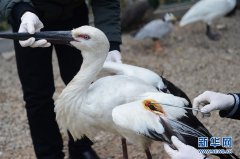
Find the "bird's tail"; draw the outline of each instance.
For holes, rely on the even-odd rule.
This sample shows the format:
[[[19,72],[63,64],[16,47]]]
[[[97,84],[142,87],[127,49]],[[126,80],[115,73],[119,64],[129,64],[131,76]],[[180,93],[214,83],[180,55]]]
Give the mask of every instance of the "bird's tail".
[[[171,127],[176,134],[179,139],[186,144],[193,146],[196,148],[198,147],[197,140],[198,137],[211,137],[211,134],[208,135],[207,133],[203,131],[197,130],[191,127],[186,124],[176,120],[168,119],[168,121],[171,126]],[[221,159],[240,159],[233,153],[231,154],[212,154],[217,156]],[[223,146],[212,147],[214,146],[210,146],[206,149],[213,149],[226,150],[226,148],[221,147]],[[178,137],[181,136],[181,138]]]

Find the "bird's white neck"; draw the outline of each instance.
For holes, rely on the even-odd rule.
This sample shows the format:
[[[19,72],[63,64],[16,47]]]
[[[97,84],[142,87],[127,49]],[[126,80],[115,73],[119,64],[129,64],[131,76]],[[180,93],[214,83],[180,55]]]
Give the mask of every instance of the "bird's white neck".
[[[102,56],[104,57],[92,58],[87,58],[89,57],[84,58],[80,71],[79,71],[68,85],[68,87],[74,85],[74,87],[76,90],[77,91],[85,92],[93,81],[94,81],[96,77],[101,70],[103,66],[106,56]],[[90,54],[92,53],[84,52],[81,54]]]
[[[76,122],[74,121],[78,120],[79,114],[81,117],[80,110],[82,105],[87,97],[87,92],[90,85],[95,79],[98,74],[102,68],[104,62],[106,58],[107,52],[104,54],[105,53],[94,54],[93,56],[91,52],[82,51],[83,59],[84,57],[83,62],[80,70],[62,92],[57,100],[56,99],[55,105],[56,119],[61,129],[62,129],[65,133],[68,129],[72,135],[75,139],[80,137],[84,134],[75,133],[77,128]]]

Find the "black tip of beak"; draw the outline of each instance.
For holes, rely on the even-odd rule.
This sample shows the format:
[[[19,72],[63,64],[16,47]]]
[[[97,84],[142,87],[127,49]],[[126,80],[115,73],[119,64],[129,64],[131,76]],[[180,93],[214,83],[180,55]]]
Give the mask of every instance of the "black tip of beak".
[[[72,36],[71,31],[43,31],[39,32],[34,33],[36,34],[22,33],[0,33],[0,38],[3,38],[17,40],[27,40],[29,38],[34,37],[36,40],[45,39],[49,42],[53,44],[63,44],[70,45],[70,41],[74,41],[74,40]]]

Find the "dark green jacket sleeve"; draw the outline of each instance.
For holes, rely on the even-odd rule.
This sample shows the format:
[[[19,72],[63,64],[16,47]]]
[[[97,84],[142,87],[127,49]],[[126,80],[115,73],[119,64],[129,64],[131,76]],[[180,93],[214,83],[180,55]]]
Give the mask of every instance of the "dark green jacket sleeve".
[[[9,18],[7,17],[11,16],[11,12],[12,12],[14,6],[18,3],[24,2],[27,3],[31,4],[31,1],[29,0],[0,0],[0,12],[1,16]]]
[[[100,29],[106,34],[108,38],[111,43],[110,50],[120,50],[116,48],[112,48],[119,46],[121,43],[121,36],[120,17],[120,4],[119,0],[92,0],[92,10],[93,10],[95,26]],[[114,43],[116,44],[114,47]]]
[[[21,22],[21,16],[27,11],[34,12],[32,13],[38,14],[32,5],[32,4],[30,0],[0,0],[0,14],[2,17],[6,17],[10,23],[17,23],[17,24]]]
[[[219,113],[220,116],[222,117],[234,119],[240,120],[240,93],[238,93],[234,94],[230,93],[234,98],[234,104],[232,108],[228,110],[221,110]]]

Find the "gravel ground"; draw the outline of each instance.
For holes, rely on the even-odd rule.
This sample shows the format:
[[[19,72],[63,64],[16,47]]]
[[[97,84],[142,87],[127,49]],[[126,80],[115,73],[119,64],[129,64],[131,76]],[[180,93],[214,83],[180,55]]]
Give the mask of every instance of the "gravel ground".
[[[177,25],[171,35],[163,40],[163,44],[165,48],[162,53],[154,53],[152,48],[153,44],[152,40],[135,41],[127,34],[123,34],[123,44],[122,48],[123,60],[126,63],[141,66],[152,70],[163,75],[185,91],[191,99],[206,90],[210,90],[224,92],[239,92],[240,88],[240,75],[239,71],[240,51],[240,44],[239,40],[240,30],[240,15],[239,13],[231,19],[220,19],[217,23],[226,25],[225,29],[217,30],[221,35],[221,40],[217,42],[213,42],[208,40],[205,35],[205,27],[201,22],[184,28],[179,28]],[[0,149],[0,159],[33,159],[35,158],[29,134],[29,130],[26,118],[26,114],[22,97],[21,88],[17,74],[15,58],[10,56],[11,53],[4,53],[8,56],[0,56]],[[204,119],[200,117],[199,118],[214,136],[232,136],[234,143],[234,152],[240,156],[240,125],[239,121],[220,118],[216,111],[211,118]],[[120,137],[101,132],[96,138],[94,148],[103,159],[122,159],[120,141]],[[168,159],[167,155],[164,151],[161,143],[156,142],[152,145],[151,150],[155,159]],[[56,83],[57,92],[55,98],[64,86],[60,79],[58,70],[56,57],[54,56],[53,61]],[[129,144],[129,152],[130,158],[137,159],[145,158],[145,155],[136,147]]]

